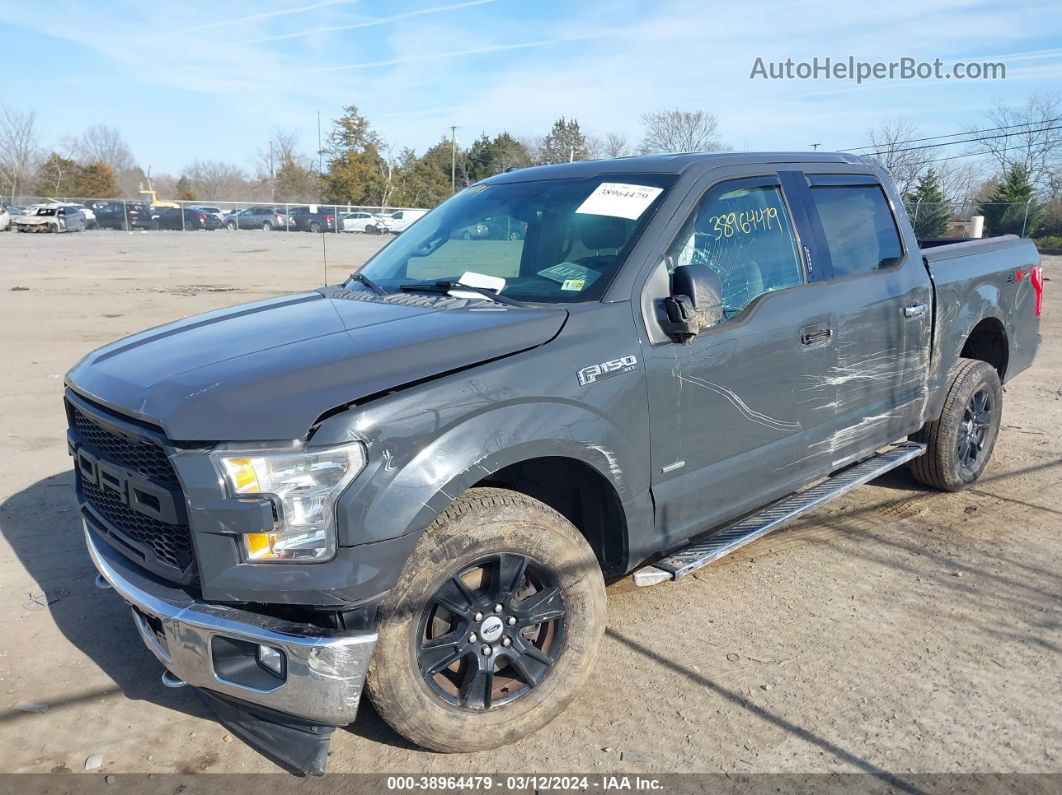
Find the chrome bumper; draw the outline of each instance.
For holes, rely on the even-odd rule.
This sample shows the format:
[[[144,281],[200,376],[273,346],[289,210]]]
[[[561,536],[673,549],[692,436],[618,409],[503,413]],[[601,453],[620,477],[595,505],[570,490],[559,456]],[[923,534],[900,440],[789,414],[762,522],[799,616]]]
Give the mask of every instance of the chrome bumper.
[[[146,645],[172,675],[184,683],[310,721],[339,726],[352,722],[357,712],[364,680],[377,638],[376,632],[341,632],[295,623],[243,610],[194,601],[176,589],[163,595],[149,592],[111,562],[104,544],[85,528],[86,541],[90,557],[103,579],[133,608],[134,621]],[[268,646],[282,651],[285,658],[284,679],[252,674],[256,687],[233,680],[248,677],[245,670],[227,671],[218,661],[219,648],[232,648],[232,642]]]

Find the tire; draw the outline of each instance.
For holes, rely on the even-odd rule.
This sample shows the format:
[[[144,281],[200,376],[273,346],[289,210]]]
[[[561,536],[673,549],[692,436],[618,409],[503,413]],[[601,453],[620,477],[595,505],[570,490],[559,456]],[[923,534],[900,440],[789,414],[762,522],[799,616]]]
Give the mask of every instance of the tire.
[[[1002,388],[997,371],[984,361],[962,358],[953,371],[941,414],[938,419],[928,423],[910,439],[927,445],[926,453],[912,462],[910,468],[915,478],[924,484],[943,491],[959,491],[974,483],[983,472],[991,456],[1000,427],[1002,404]]]
[[[312,233],[318,233],[321,231],[321,227],[319,223],[314,221],[309,224],[309,231]]]
[[[236,231],[238,227],[236,223],[234,222],[227,222],[226,225],[227,230],[232,231]]]
[[[268,232],[273,231],[273,225],[269,222],[263,222],[262,226],[262,230]]]
[[[432,524],[418,542],[395,587],[381,605],[378,642],[367,675],[366,689],[378,712],[394,730],[419,746],[443,752],[469,752],[494,748],[535,732],[556,717],[589,677],[606,621],[604,581],[592,548],[571,523],[545,504],[519,493],[497,488],[474,488],[459,497]],[[458,658],[432,676],[430,666],[446,660],[431,655],[446,648]],[[499,580],[523,584],[512,599],[495,591]],[[423,646],[428,637],[455,637],[431,649]],[[468,571],[485,573],[478,587],[467,579]],[[467,675],[486,668],[493,670],[491,677]],[[443,608],[437,598],[446,598],[457,613]],[[508,663],[517,658],[521,673]],[[470,681],[482,686],[465,689]],[[501,613],[491,605],[503,603]],[[507,574],[499,577],[504,562]]]

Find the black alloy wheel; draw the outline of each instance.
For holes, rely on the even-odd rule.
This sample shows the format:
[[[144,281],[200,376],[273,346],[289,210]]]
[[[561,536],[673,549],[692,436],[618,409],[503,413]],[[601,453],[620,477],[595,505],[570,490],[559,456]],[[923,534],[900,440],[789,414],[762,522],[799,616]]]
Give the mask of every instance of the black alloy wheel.
[[[486,557],[451,575],[427,602],[421,617],[417,646],[417,660],[422,675],[434,693],[448,703],[471,710],[488,710],[521,698],[540,684],[550,673],[564,646],[567,609],[561,588],[545,566],[521,554],[503,553]]]

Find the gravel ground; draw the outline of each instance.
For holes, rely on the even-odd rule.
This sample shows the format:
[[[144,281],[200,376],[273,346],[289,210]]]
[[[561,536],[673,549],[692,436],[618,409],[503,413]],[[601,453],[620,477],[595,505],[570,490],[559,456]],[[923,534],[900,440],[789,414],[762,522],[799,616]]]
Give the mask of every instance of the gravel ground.
[[[388,728],[366,703],[356,723],[335,733],[329,771],[422,773],[561,772],[869,773],[883,784],[916,773],[1062,773],[1062,617],[1059,592],[1062,558],[1062,325],[1051,294],[1062,273],[1062,258],[1046,258],[1048,300],[1042,329],[1045,342],[1035,366],[1007,388],[1003,432],[984,478],[964,494],[925,492],[905,473],[893,473],[678,583],[638,590],[625,580],[610,587],[608,631],[592,683],[552,725],[514,745],[478,755],[439,755],[412,747]],[[191,692],[161,687],[159,666],[137,637],[127,610],[114,595],[96,590],[73,503],[61,399],[63,373],[85,352],[118,336],[194,313],[323,283],[321,237],[295,233],[134,233],[100,231],[58,236],[0,235],[0,324],[6,360],[0,394],[0,772],[81,772],[93,756],[94,773],[280,772],[271,763],[225,733]],[[337,281],[381,244],[380,237],[327,235],[328,281]]]

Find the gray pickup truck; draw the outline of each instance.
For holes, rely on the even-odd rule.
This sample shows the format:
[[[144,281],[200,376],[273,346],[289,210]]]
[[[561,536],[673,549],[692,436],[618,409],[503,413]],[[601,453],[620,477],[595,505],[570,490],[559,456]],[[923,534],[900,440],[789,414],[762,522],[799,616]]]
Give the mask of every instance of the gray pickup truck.
[[[920,248],[891,181],[875,163],[848,154],[667,154],[518,170],[472,185],[418,221],[342,284],[192,317],[119,340],[88,355],[67,374],[66,407],[81,517],[98,584],[129,602],[141,639],[164,665],[163,685],[194,687],[232,731],[292,771],[322,773],[332,728],[353,722],[364,688],[393,729],[424,748],[453,752],[493,748],[539,729],[559,713],[590,674],[605,624],[605,583],[632,573],[639,586],[676,580],[838,495],[903,464],[926,486],[953,491],[976,481],[986,466],[1000,427],[1002,384],[1028,367],[1038,347],[1043,274],[1032,242],[1007,237]],[[469,238],[460,231],[502,217],[524,231],[518,239]]]

